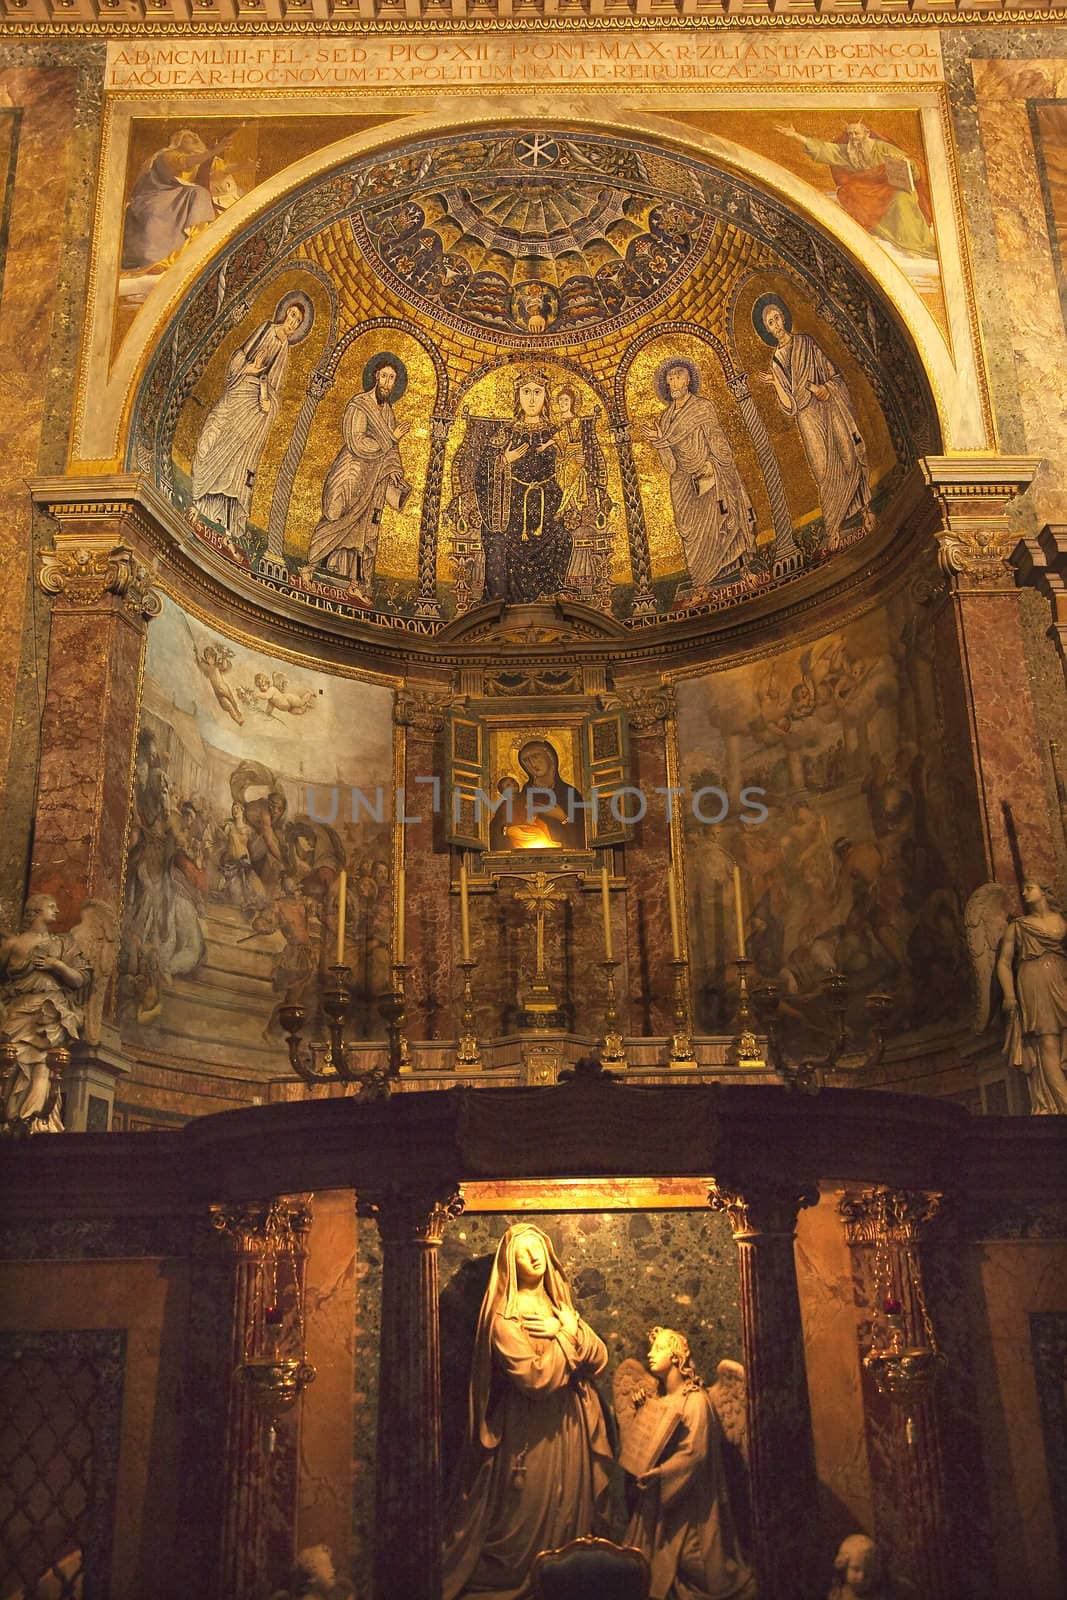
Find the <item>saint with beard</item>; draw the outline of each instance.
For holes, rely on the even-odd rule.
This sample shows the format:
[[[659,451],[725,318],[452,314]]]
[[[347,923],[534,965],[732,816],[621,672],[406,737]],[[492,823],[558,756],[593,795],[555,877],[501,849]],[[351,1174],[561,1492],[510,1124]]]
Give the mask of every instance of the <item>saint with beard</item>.
[[[401,512],[413,489],[406,479],[398,446],[410,424],[395,421],[394,405],[402,397],[408,381],[404,363],[389,353],[380,353],[367,362],[363,375],[363,392],[351,398],[342,421],[343,445],[330,467],[323,486],[322,515],[311,536],[308,563],[324,568],[329,575],[348,578],[350,598],[369,607],[384,506]]]

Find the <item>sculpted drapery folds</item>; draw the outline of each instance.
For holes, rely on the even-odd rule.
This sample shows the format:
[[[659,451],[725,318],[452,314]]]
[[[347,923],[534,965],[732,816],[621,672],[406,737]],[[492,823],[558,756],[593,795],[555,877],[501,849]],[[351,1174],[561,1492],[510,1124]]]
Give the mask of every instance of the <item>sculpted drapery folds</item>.
[[[666,404],[656,425],[642,430],[646,442],[652,446],[669,476],[671,503],[694,598],[698,597],[719,579],[742,566],[745,556],[755,549],[755,515],[712,399],[700,395],[700,373],[693,363],[681,358],[665,361],[655,376],[656,393]]]
[[[407,387],[407,370],[400,358],[384,352],[369,360],[363,374],[363,392],[351,398],[342,421],[343,445],[331,464],[322,488],[322,515],[311,535],[308,556],[310,565],[323,567],[328,574],[348,578],[350,598],[369,607],[384,507],[402,512],[412,492],[399,450],[399,441],[408,433],[410,424],[397,421],[394,409]]]
[[[808,464],[819,492],[828,550],[838,548],[844,523],[858,517],[865,533],[873,529],[867,449],[846,384],[839,370],[810,335],[792,332],[792,314],[776,295],[761,296],[753,308],[753,324],[764,342],[775,346],[770,371],[757,380],[772,387],[781,410],[796,421]]]
[[[50,1049],[67,1047],[82,1031],[84,991],[90,976],[89,965],[73,934],[54,935],[50,930],[59,910],[52,896],[36,893],[26,903],[22,930],[0,940],[0,1041],[14,1047],[19,1064],[0,1112],[5,1119],[17,1119],[37,1131],[63,1131],[57,1107],[46,1120],[42,1115],[48,1105],[50,1078],[47,1056]]]
[[[651,1594],[656,1600],[753,1600],[755,1589],[752,1576],[739,1551],[728,1499],[722,1457],[722,1427],[712,1398],[694,1369],[687,1338],[675,1329],[655,1327],[649,1335],[648,1367],[658,1392],[650,1395],[646,1386],[630,1392],[624,1367],[637,1367],[637,1362],[625,1362],[616,1375],[616,1408],[625,1450],[628,1418],[637,1406],[654,1408],[649,1423],[651,1460],[633,1462],[638,1495],[625,1540],[646,1553],[652,1569]]]
[[[444,1600],[475,1594],[485,1600],[527,1600],[535,1555],[592,1531],[597,1507],[606,1492],[612,1457],[600,1401],[591,1381],[608,1363],[604,1344],[575,1311],[567,1279],[549,1239],[540,1229],[523,1223],[511,1226],[500,1241],[481,1309],[472,1360],[468,1439],[448,1513],[444,1563]]]
[[[1028,1075],[1032,1111],[1036,1114],[1067,1114],[1067,920],[1043,886],[1030,880],[1023,885],[1024,914],[1010,922],[998,950],[997,974],[1002,988],[1007,1026],[1005,1052],[1012,1063]]]
[[[193,514],[220,529],[238,554],[240,543],[245,539],[259,461],[279,407],[291,346],[309,334],[314,310],[306,295],[298,291],[282,296],[271,322],[263,322],[232,356],[227,366],[224,393],[210,410],[198,439],[191,465]]]

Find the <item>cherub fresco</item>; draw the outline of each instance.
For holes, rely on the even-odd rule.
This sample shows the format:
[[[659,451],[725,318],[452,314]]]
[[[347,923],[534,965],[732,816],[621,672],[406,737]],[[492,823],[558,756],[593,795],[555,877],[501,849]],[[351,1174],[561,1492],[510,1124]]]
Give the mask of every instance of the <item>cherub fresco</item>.
[[[243,724],[244,718],[233,690],[225,677],[233,668],[234,651],[221,643],[206,644],[199,651],[194,641],[193,650],[197,666],[209,683],[220,707],[239,725]]]

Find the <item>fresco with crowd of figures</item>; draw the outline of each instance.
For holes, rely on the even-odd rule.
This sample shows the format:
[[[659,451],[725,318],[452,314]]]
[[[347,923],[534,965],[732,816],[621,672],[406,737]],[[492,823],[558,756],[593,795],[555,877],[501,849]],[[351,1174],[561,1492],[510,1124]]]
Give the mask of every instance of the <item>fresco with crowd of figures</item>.
[[[684,807],[690,938],[699,1026],[716,1032],[727,1023],[736,943],[732,883],[735,864],[741,872],[747,943],[755,978],[779,983],[786,1024],[813,1047],[826,1040],[831,1022],[822,991],[833,969],[849,980],[851,1022],[862,1025],[864,999],[874,991],[891,993],[897,1002],[896,1026],[920,1028],[955,1018],[970,992],[954,819],[962,802],[940,757],[938,692],[929,656],[928,619],[902,601],[819,638],[758,662],[680,682],[678,733],[683,783],[691,790],[716,787],[732,799],[728,815],[712,826]],[[761,791],[767,817],[737,803],[744,789]],[[722,806],[700,802],[696,810],[713,819]]]
[[[184,300],[139,389],[130,461],[154,475],[200,541],[270,590],[319,610],[431,632],[480,603],[571,598],[639,627],[676,613],[720,609],[797,575],[871,533],[903,470],[937,439],[931,400],[903,335],[838,247],[737,174],[647,143],[570,133],[526,135],[512,128],[446,136],[352,159],[269,208],[216,258]],[[863,156],[881,162],[880,217],[868,219],[893,247],[933,260],[917,162],[884,139]],[[808,165],[838,158],[812,132],[774,135]],[[129,198],[126,232],[148,231],[154,214],[146,186],[136,228]]]
[[[388,978],[392,930],[391,819],[377,792],[389,795],[392,770],[392,694],[384,687],[299,668],[224,638],[167,600],[150,632],[137,748],[118,990],[119,1021],[125,1038],[143,1050],[196,1058],[210,1068],[240,1062],[277,1072],[286,1061],[277,1008],[289,1002],[315,1007],[321,967],[335,959],[338,882],[342,868],[349,873],[345,957],[353,972],[361,1026],[371,1037],[382,1031],[373,1004]],[[368,797],[353,806],[353,790]],[[360,740],[343,736],[357,726]]]

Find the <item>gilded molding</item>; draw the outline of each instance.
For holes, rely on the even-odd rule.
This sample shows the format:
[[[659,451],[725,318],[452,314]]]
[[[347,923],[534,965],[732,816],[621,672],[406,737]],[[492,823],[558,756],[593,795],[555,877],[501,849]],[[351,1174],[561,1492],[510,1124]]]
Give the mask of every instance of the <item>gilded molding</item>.
[[[159,615],[162,609],[161,597],[151,585],[149,572],[129,546],[121,544],[105,547],[64,542],[41,555],[38,579],[41,589],[52,596],[62,596],[74,606],[91,608],[98,606],[109,596],[116,598],[130,614],[148,620]]]
[[[817,1183],[803,1181],[781,1184],[756,1178],[748,1180],[713,1179],[707,1196],[710,1209],[727,1214],[735,1240],[741,1242],[761,1237],[793,1237],[800,1210],[818,1205],[819,1193]]]
[[[912,1246],[922,1241],[927,1235],[929,1226],[942,1213],[943,1193],[936,1191],[894,1189],[879,1187],[855,1193],[846,1193],[839,1201],[838,1212],[843,1221],[846,1240],[850,1246],[869,1245],[884,1243]]]

